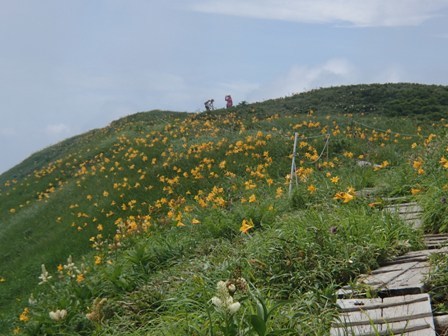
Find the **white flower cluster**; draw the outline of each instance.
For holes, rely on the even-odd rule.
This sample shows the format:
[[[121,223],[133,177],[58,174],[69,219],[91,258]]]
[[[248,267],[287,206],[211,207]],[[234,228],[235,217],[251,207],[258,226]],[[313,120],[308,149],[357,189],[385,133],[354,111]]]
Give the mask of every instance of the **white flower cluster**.
[[[61,310],[57,309],[59,310],[49,312],[49,315],[52,320],[59,321],[65,318],[67,314],[67,311],[64,309]]]
[[[81,272],[73,262],[72,260],[72,256],[70,255],[67,260],[67,264],[65,265],[63,265],[63,269],[65,270],[67,275],[72,278],[76,278],[77,274],[80,274]]]
[[[217,291],[216,295],[210,300],[215,307],[218,312],[224,313],[232,315],[236,313],[240,309],[241,305],[240,302],[234,300],[233,296],[237,289],[237,287],[234,282],[230,281],[219,281],[217,284]],[[244,279],[240,278],[237,284],[241,283]]]
[[[39,285],[41,285],[47,282],[48,282],[48,280],[52,278],[52,275],[51,277],[46,269],[44,264],[42,264],[41,267],[41,275],[39,277],[40,280]]]

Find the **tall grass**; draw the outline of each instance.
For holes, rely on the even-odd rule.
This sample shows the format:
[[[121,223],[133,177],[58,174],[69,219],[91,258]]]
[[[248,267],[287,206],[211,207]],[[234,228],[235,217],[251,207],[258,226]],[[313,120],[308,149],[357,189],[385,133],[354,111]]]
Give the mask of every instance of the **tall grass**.
[[[0,294],[1,332],[35,335],[54,334],[117,335],[256,334],[281,331],[285,334],[324,335],[336,311],[334,293],[338,287],[389,258],[419,246],[421,236],[396,219],[377,210],[371,199],[357,198],[355,191],[368,187],[378,188],[381,196],[407,195],[419,187],[430,229],[444,231],[444,224],[437,218],[440,208],[427,206],[445,189],[434,177],[447,174],[439,161],[445,149],[442,125],[418,124],[378,115],[330,115],[324,111],[299,113],[281,100],[278,106],[271,101],[237,109],[196,115],[159,112],[140,113],[115,122],[106,128],[77,137],[36,155],[18,167],[16,176],[11,172],[1,177],[0,198],[1,223],[0,228]],[[220,281],[231,283],[241,278],[248,282],[247,292],[235,293],[234,300],[241,303],[241,308],[232,315],[224,314],[211,302]],[[296,131],[300,134],[297,162],[297,178],[291,198],[287,196],[293,137]],[[42,263],[52,278],[38,286]],[[416,159],[424,161],[425,175],[415,168]],[[359,167],[356,160],[368,160],[372,166]],[[327,133],[330,137],[328,153],[323,151]],[[437,133],[436,139],[427,140],[431,132]],[[66,310],[62,318],[54,312]]]

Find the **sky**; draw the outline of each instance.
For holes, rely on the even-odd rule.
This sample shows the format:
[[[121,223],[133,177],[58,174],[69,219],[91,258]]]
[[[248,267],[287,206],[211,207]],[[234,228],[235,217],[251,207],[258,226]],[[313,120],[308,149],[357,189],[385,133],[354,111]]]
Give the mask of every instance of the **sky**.
[[[235,105],[242,101],[255,102],[282,97],[322,87],[357,84],[403,82],[448,85],[448,0],[51,0],[0,0],[0,173],[7,171],[33,153],[75,135],[106,126],[112,121],[133,113],[155,109],[194,112],[202,111],[206,100],[214,98],[216,108],[225,107],[224,95],[231,94]]]

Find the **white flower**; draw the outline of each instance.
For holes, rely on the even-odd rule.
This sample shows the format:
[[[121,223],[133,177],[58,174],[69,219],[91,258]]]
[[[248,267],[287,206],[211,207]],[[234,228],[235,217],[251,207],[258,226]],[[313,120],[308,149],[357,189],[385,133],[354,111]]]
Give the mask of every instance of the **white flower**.
[[[236,303],[233,303],[227,307],[228,310],[230,314],[234,314],[240,309],[241,305],[239,302],[234,302]]]
[[[49,312],[49,315],[51,319],[57,321],[61,320],[65,318],[67,314],[67,311],[64,309],[60,310],[58,310]]]
[[[31,294],[28,300],[29,305],[32,306],[36,304],[37,302],[38,301],[34,298],[33,294]]]
[[[226,282],[222,281],[219,281],[217,284],[217,289],[218,293],[223,293],[227,292],[227,286]]]
[[[220,298],[216,297],[212,297],[211,301],[213,305],[219,308],[222,306],[222,300]]]
[[[228,282],[220,281],[217,284],[217,291],[216,296],[212,297],[211,302],[215,307],[217,311],[223,313],[231,315],[235,313],[240,309],[241,305],[239,302],[234,301],[232,296],[236,290],[236,286]]]
[[[76,276],[76,274],[80,274],[80,272],[79,270],[73,262],[72,257],[71,255],[70,255],[67,260],[67,264],[65,265],[63,265],[64,270],[66,270],[67,274],[68,275],[73,278],[77,277]]]
[[[42,272],[40,276],[39,277],[40,280],[39,285],[40,285],[47,282],[48,280],[52,278],[52,276],[49,276],[49,274],[47,270],[46,269],[44,264],[42,264],[41,267],[41,272]]]

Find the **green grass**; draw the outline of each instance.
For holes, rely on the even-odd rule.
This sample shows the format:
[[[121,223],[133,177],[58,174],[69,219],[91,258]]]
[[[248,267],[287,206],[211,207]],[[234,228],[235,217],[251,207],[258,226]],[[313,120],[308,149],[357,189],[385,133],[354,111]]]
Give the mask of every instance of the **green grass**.
[[[414,189],[422,190],[415,197],[425,208],[425,227],[428,232],[444,232],[447,228],[439,202],[445,197],[447,174],[440,161],[447,147],[445,122],[429,122],[445,110],[446,87],[406,84],[389,84],[325,89],[281,99],[199,114],[156,111],[138,113],[116,121],[104,129],[94,130],[38,152],[13,169],[0,176],[0,316],[0,334],[9,334],[13,331],[30,335],[60,334],[73,335],[214,335],[278,333],[324,335],[336,313],[334,293],[338,287],[393,256],[421,246],[421,235],[369,205],[374,200],[357,198],[345,204],[334,195],[375,186],[382,196],[409,196]],[[234,295],[242,307],[233,315],[219,312],[210,301],[215,294],[217,281],[236,281],[242,276],[250,287]],[[292,196],[287,196],[294,131],[300,134],[297,162],[299,177]],[[36,285],[44,263],[52,278],[48,284]],[[66,308],[67,316],[61,321],[51,320],[49,312]],[[416,105],[403,120],[401,112],[410,96]],[[76,266],[69,275],[67,268],[58,272],[71,254]],[[430,102],[433,114],[423,114],[416,108]],[[355,161],[363,159],[381,167],[359,167]],[[243,221],[254,224],[247,234],[239,232]],[[330,134],[328,151],[315,161],[324,148],[326,134]],[[414,166],[415,160],[421,160],[425,172],[420,174]],[[36,303],[27,301],[32,292]],[[429,142],[429,133],[437,134]],[[95,318],[85,316],[95,312]]]

